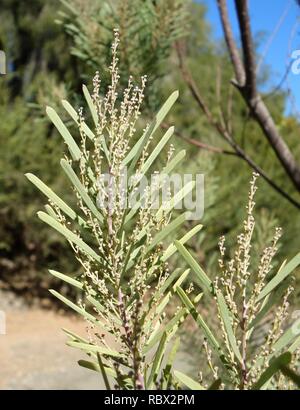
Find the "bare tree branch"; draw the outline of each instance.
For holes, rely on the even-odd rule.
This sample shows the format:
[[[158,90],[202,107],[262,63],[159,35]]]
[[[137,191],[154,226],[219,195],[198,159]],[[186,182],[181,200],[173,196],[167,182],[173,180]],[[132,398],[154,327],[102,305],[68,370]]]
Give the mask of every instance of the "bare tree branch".
[[[226,0],[217,0],[218,6],[223,28],[225,38],[228,48],[233,67],[235,72],[237,84],[238,86],[243,87],[245,84],[246,77],[244,68],[240,57],[238,48],[235,42],[228,16],[227,5]]]
[[[286,192],[275,183],[265,172],[260,166],[256,164],[236,142],[233,137],[229,132],[227,128],[225,128],[217,121],[216,121],[204,100],[197,85],[196,84],[188,68],[185,63],[184,52],[184,48],[181,42],[176,42],[175,47],[178,55],[179,65],[182,75],[195,100],[211,125],[215,128],[219,135],[223,139],[233,148],[234,152],[230,151],[220,152],[232,155],[234,154],[243,160],[254,170],[261,175],[270,186],[297,208],[300,209],[300,203],[295,200]],[[214,148],[196,140],[184,137],[181,135],[179,136],[191,144],[203,149],[207,149],[216,152]]]
[[[246,75],[246,85],[241,87],[241,83],[236,84],[244,99],[254,119],[257,121],[269,143],[298,192],[300,192],[300,168],[289,148],[279,133],[272,117],[266,105],[257,91],[256,84],[255,59],[251,33],[250,22],[247,5],[247,0],[235,0],[235,4],[238,17],[244,58],[244,66],[243,70]],[[227,46],[235,72],[241,75],[240,60],[237,59],[237,47],[234,41],[227,11],[226,0],[218,0],[219,7],[223,30]]]
[[[256,72],[255,59],[254,48],[253,48],[251,31],[249,14],[248,13],[248,0],[235,0],[235,5],[237,13],[240,31],[241,37],[244,60],[244,68],[246,75],[246,80],[245,91],[248,97],[248,98],[255,99],[257,91],[256,88]]]
[[[175,135],[186,142],[199,148],[210,152],[221,154],[237,156],[237,153],[234,151],[229,151],[222,148],[213,146],[191,138],[189,138],[183,135],[179,131],[175,130],[174,133]],[[161,124],[162,128],[166,130],[170,128],[170,124],[166,124],[165,122]]]

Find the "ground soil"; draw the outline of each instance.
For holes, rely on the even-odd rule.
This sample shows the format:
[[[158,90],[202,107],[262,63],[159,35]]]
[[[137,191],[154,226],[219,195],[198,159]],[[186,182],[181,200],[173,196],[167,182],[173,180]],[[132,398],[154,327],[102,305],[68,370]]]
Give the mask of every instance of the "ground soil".
[[[0,335],[0,389],[84,389],[102,389],[103,385],[99,374],[80,367],[77,363],[79,359],[84,358],[84,353],[65,345],[66,337],[61,329],[66,328],[78,334],[85,335],[85,323],[76,317],[70,316],[57,311],[46,310],[38,307],[27,307],[22,300],[7,292],[0,292],[0,310],[6,313],[6,335]]]
[[[67,314],[63,310],[59,311],[56,306],[52,309],[41,307],[44,303],[28,306],[25,300],[11,292],[0,290],[0,313],[5,311],[6,321],[6,334],[0,334],[0,390],[6,389],[19,390],[34,390],[38,389],[55,390],[72,390],[103,389],[104,387],[101,377],[98,373],[80,367],[77,363],[79,359],[85,359],[88,357],[76,349],[66,346],[67,337],[61,329],[65,328],[86,338],[85,322],[78,317]],[[188,373],[191,368],[189,357],[186,352],[180,351],[175,362],[175,368]]]

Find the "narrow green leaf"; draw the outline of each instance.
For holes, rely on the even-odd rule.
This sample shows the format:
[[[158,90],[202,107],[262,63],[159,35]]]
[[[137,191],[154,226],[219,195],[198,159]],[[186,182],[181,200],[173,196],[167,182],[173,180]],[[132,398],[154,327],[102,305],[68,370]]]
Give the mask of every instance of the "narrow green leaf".
[[[280,368],[281,372],[288,378],[299,388],[300,388],[300,376],[293,370],[289,367],[285,365],[281,365]]]
[[[177,291],[177,287],[181,286],[189,274],[190,270],[191,269],[186,269],[180,276],[172,286],[168,293],[165,296],[162,301],[158,306],[156,309],[157,313],[159,313],[163,311],[165,307],[169,302],[172,297],[176,292]],[[171,280],[173,281],[172,274],[160,289],[155,293],[154,298],[158,300],[166,291],[166,290],[170,285],[171,283],[167,281]]]
[[[56,213],[55,213],[53,208],[48,204],[47,204],[44,206],[46,211],[48,214],[49,215],[55,219],[57,219],[57,217]]]
[[[260,310],[256,316],[252,321],[249,326],[249,329],[255,327],[270,310],[272,307],[277,305],[277,304],[281,299],[286,290],[290,285],[291,281],[288,277],[279,285],[277,289],[267,295],[262,306]]]
[[[195,235],[202,229],[203,225],[199,224],[200,225],[197,225],[193,228],[178,241],[179,243],[183,245],[190,239]],[[162,261],[165,262],[175,253],[177,249],[175,245],[173,244],[171,244],[165,251],[162,257]]]
[[[202,286],[211,293],[213,292],[213,288],[212,281],[211,281],[203,270],[192,256],[188,251],[179,241],[175,241],[175,245],[179,252],[180,253],[196,275],[197,279],[198,279],[201,286]]]
[[[83,290],[83,284],[75,279],[69,276],[53,270],[49,270],[50,274],[77,288],[81,290]],[[98,311],[102,312],[106,309],[100,303],[96,298],[95,300],[96,293],[92,288],[89,292],[92,293],[86,297],[87,301],[89,301]],[[116,323],[121,324],[121,320],[115,316],[113,315],[112,314],[113,319]]]
[[[292,343],[288,349],[289,352],[292,353],[293,353],[299,348],[300,344],[300,337],[299,335],[293,343]],[[300,333],[295,333],[298,334]]]
[[[79,360],[78,363],[80,366],[100,373],[101,371],[99,364],[98,364],[94,362],[83,360]]]
[[[56,291],[51,289],[52,290],[49,290],[51,294],[60,300],[69,307],[75,311],[88,320],[104,329],[104,325],[99,322],[95,317],[87,312],[82,308],[77,305]]]
[[[57,195],[45,184],[37,177],[30,173],[25,174],[25,175],[31,183],[35,185],[43,194],[53,202],[68,216],[73,220],[77,218],[77,214]]]
[[[238,347],[236,339],[232,327],[230,314],[227,305],[223,296],[219,290],[216,294],[221,318],[222,318],[228,339],[230,345],[236,357],[239,361],[241,363],[243,362],[242,357]]]
[[[168,175],[177,165],[184,157],[186,153],[185,150],[182,150],[168,163],[159,176],[157,183],[158,186],[157,191],[160,189],[164,179],[162,175]],[[132,208],[126,216],[125,219],[124,224],[127,224],[134,216],[142,205],[142,202],[145,201],[146,195],[147,194],[143,194],[141,198],[137,203],[135,207]]]
[[[83,93],[87,103],[93,119],[96,128],[98,125],[98,116],[96,108],[93,102],[92,98],[86,85],[82,85],[82,87]]]
[[[193,188],[195,184],[194,180],[189,182],[178,192],[168,201],[160,207],[155,216],[158,221],[162,218],[163,214],[167,214],[171,212],[176,206]],[[145,236],[147,232],[147,229],[148,223],[145,227],[140,230],[140,232],[137,237],[137,240],[141,240]]]
[[[155,132],[158,128],[175,102],[177,99],[179,94],[177,90],[170,95],[170,96],[161,108],[155,117],[146,131],[133,147],[124,160],[122,164],[125,168],[131,161],[130,169],[130,173],[134,168],[136,164],[139,159],[145,145]]]
[[[56,220],[49,215],[44,212],[40,211],[39,210],[38,215],[38,216],[42,221],[46,223],[64,236],[66,239],[75,244],[82,250],[90,256],[95,260],[99,262],[101,261],[101,259],[99,255],[88,245],[79,237]]]
[[[65,100],[62,100],[62,104],[65,109],[76,124],[78,127],[79,125],[79,115],[69,102]],[[83,131],[92,141],[95,137],[95,135],[87,125],[84,121],[82,124]]]
[[[88,343],[88,340],[85,339],[69,330],[64,328],[62,328],[63,332],[67,334],[66,335],[74,341],[82,342],[84,343]]]
[[[190,181],[171,198],[170,200],[163,204],[161,206],[158,210],[156,214],[156,219],[158,220],[162,218],[163,214],[167,214],[171,212],[195,187],[195,181]]]
[[[172,368],[180,343],[180,339],[181,338],[177,337],[170,351],[165,368],[163,370],[163,374],[164,378],[162,386],[162,390],[169,390],[170,388],[172,377]]]
[[[82,290],[83,288],[83,284],[75,279],[68,275],[66,275],[54,270],[49,270],[49,273],[55,277],[73,286],[78,289]]]
[[[257,301],[258,302],[264,298],[266,296],[275,288],[291,273],[299,266],[300,262],[300,253],[298,253],[290,262],[286,264],[264,288],[260,293],[258,296]]]
[[[100,373],[101,371],[99,364],[99,363],[89,361],[85,360],[79,360],[78,363],[80,366]],[[105,370],[107,374],[113,377],[117,377],[117,376],[114,370],[107,366],[105,366]]]
[[[213,350],[217,353],[220,358],[224,356],[221,350],[220,344],[218,342],[200,314],[196,309],[196,308],[192,302],[184,291],[181,287],[178,287],[177,290],[178,295],[182,301],[189,311],[189,312],[198,325],[203,331],[209,343]]]
[[[290,353],[286,352],[284,353],[278,357],[274,358],[270,363],[269,367],[264,371],[256,383],[252,386],[252,390],[259,390],[280,370],[281,366],[286,365],[290,363],[292,357]]]
[[[68,341],[66,345],[77,348],[84,351],[88,353],[92,352],[95,353],[99,353],[103,355],[107,355],[108,356],[121,358],[125,356],[114,350],[95,345],[77,342]]]
[[[210,339],[214,348],[218,350],[220,346],[219,345],[219,344],[206,324],[203,319],[199,312],[196,309],[196,307],[189,298],[184,290],[179,286],[178,286],[176,290],[177,293],[183,303],[187,308],[189,312],[198,325],[203,329],[206,335],[206,337]]]
[[[184,213],[179,216],[174,220],[157,233],[154,237],[151,243],[148,247],[146,251],[146,253],[150,252],[153,248],[165,239],[165,238],[172,237],[173,232],[177,230],[179,226],[181,226],[186,220],[187,215]]]
[[[170,127],[156,146],[152,152],[143,165],[140,171],[141,175],[144,175],[149,169],[159,155],[162,150],[164,147],[168,142],[172,136],[174,132],[174,127]]]
[[[188,387],[189,389],[194,390],[205,390],[205,388],[199,383],[195,381],[190,377],[183,373],[179,371],[175,370],[174,373],[176,379],[184,385]]]
[[[125,261],[126,265],[124,265],[124,269],[125,271],[126,272],[135,265],[136,262],[135,261],[136,258],[142,250],[143,249],[142,245],[138,246],[137,245],[138,244],[133,243],[127,254],[128,255]],[[135,246],[137,246],[134,250],[131,249]],[[124,272],[122,272],[122,277],[124,273]]]
[[[188,313],[188,309],[182,308],[176,314],[163,328],[155,334],[152,334],[152,336],[149,340],[146,346],[144,347],[143,352],[146,353],[150,351],[153,346],[160,340],[165,333],[168,337],[171,333],[173,333],[174,328],[178,328],[179,324],[184,320]]]
[[[157,378],[161,364],[163,356],[165,352],[167,338],[167,334],[165,332],[161,338],[155,355],[154,358],[149,377],[147,381],[147,389],[151,389]]]
[[[186,155],[186,151],[184,150],[182,150],[178,152],[163,169],[161,175],[167,175],[174,170],[174,169],[182,160],[185,156]],[[163,177],[162,178],[163,180]]]
[[[297,336],[294,331],[293,326],[290,326],[284,333],[277,341],[274,345],[273,348],[273,352],[271,357],[272,357],[284,349],[293,342],[293,341],[296,337]]]
[[[274,344],[272,349],[272,353],[268,356],[268,361],[272,360],[275,356],[286,350],[288,352],[292,354],[297,347],[297,343],[299,346],[300,338],[297,342],[297,338],[295,341],[293,340],[297,337],[292,326],[290,326],[284,333]],[[257,367],[263,364],[263,358],[259,358],[256,365]]]
[[[79,194],[86,205],[97,219],[101,222],[103,222],[103,218],[88,194],[85,188],[80,181],[70,164],[64,159],[61,160],[61,165],[64,171],[72,183]]]
[[[68,147],[69,150],[73,159],[77,161],[79,160],[81,156],[81,152],[77,144],[73,138],[69,131],[60,118],[54,109],[50,107],[46,107],[46,112],[48,116],[55,126],[63,138]]]
[[[111,390],[111,389],[107,375],[106,370],[104,366],[100,355],[98,351],[97,353],[97,357],[100,369],[101,369],[101,371],[103,379],[106,389],[107,390]]]
[[[91,96],[88,89],[84,84],[82,87],[84,96],[86,100],[90,111],[96,128],[97,128],[99,120],[96,108],[94,104]],[[101,144],[103,151],[105,154],[107,160],[109,161],[110,156],[108,148],[104,137],[101,140]]]
[[[169,288],[178,277],[182,271],[182,269],[180,268],[176,268],[168,277],[160,288],[155,295],[155,299],[156,297],[157,299],[169,289]],[[189,268],[186,272],[188,273],[190,271]],[[183,272],[182,275],[184,274]]]

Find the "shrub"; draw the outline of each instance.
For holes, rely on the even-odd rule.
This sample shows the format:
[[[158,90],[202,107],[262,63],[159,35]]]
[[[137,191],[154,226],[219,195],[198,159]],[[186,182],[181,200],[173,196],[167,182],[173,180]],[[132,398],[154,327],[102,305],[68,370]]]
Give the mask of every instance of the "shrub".
[[[136,195],[137,185],[143,175],[152,170],[155,161],[172,136],[174,127],[170,128],[153,147],[152,138],[178,96],[177,92],[172,94],[136,142],[135,135],[145,88],[146,78],[142,77],[140,86],[133,86],[131,77],[120,98],[118,91],[118,32],[115,32],[115,40],[112,46],[111,82],[105,95],[101,96],[99,73],[94,78],[92,96],[84,85],[83,91],[94,122],[93,128],[86,123],[81,109],[77,112],[67,101],[63,101],[63,106],[78,127],[80,144],[75,140],[52,107],[47,109],[47,113],[66,143],[69,153],[61,162],[61,166],[73,188],[78,207],[74,210],[37,177],[27,173],[28,178],[49,200],[45,212],[38,212],[39,218],[64,236],[71,246],[82,273],[76,278],[51,270],[52,275],[80,290],[82,296],[77,304],[52,289],[51,293],[86,319],[88,326],[88,336],[84,338],[67,331],[69,345],[87,353],[89,360],[80,360],[79,364],[102,374],[106,388],[111,389],[111,379],[117,389],[178,389],[184,386],[195,389],[218,388],[255,389],[281,386],[276,373],[283,367],[298,360],[300,337],[290,328],[282,330],[288,307],[287,299],[291,291],[289,275],[300,264],[300,254],[286,264],[270,279],[271,263],[281,231],[276,230],[273,242],[263,253],[258,266],[250,271],[251,240],[254,228],[253,208],[256,176],[252,180],[244,232],[239,236],[235,257],[226,264],[224,238],[220,242],[220,277],[212,281],[185,248],[184,244],[202,228],[198,224],[179,240],[164,249],[161,242],[173,237],[176,230],[186,219],[185,213],[171,220],[172,211],[180,199],[193,189],[194,182],[189,183],[156,210],[151,206],[152,192],[146,189],[139,196],[134,208],[124,206],[124,193],[126,201]],[[205,338],[204,347],[213,376],[212,381],[197,381],[172,368],[180,340],[171,341],[189,313],[194,318]],[[282,297],[283,302],[274,314],[273,323],[268,330],[266,341],[253,352],[251,340],[260,322],[279,302]],[[200,299],[210,304],[209,297],[213,299],[218,313],[220,332],[215,334],[199,312]],[[190,271],[180,268],[170,271],[168,261],[177,249],[194,274],[196,289],[194,295],[191,283],[184,285]],[[175,155],[171,147],[168,151],[163,174],[170,174],[184,156],[184,150]],[[111,181],[112,176],[119,187],[126,167],[130,179],[129,190],[114,190]],[[171,301],[177,305],[168,320],[164,320]],[[157,194],[163,182],[160,173],[153,192]],[[107,188],[101,178],[105,172],[109,176]]]
[[[52,289],[53,294],[86,318],[90,326],[89,340],[85,340],[69,333],[71,346],[76,346],[98,359],[98,363],[80,362],[85,366],[100,369],[108,388],[107,374],[113,377],[119,388],[152,388],[157,379],[164,349],[186,312],[186,308],[180,308],[165,330],[160,329],[165,309],[174,292],[174,282],[182,283],[189,271],[176,270],[169,274],[167,261],[177,249],[172,244],[164,251],[160,242],[173,234],[174,230],[185,221],[186,215],[181,215],[171,222],[170,213],[178,201],[192,189],[194,183],[189,183],[174,197],[170,199],[170,206],[156,210],[142,204],[150,204],[151,192],[146,191],[134,209],[124,209],[121,192],[117,192],[112,206],[97,208],[97,195],[106,188],[101,184],[101,176],[105,171],[115,178],[116,186],[120,183],[126,165],[133,182],[142,177],[149,169],[173,134],[173,126],[169,129],[151,152],[150,146],[153,135],[177,98],[178,92],[173,93],[165,103],[151,124],[147,126],[137,142],[132,144],[143,98],[146,78],[142,77],[141,86],[133,86],[131,78],[123,94],[123,98],[118,107],[117,87],[119,78],[117,64],[118,32],[112,47],[111,83],[104,98],[99,95],[100,81],[97,73],[94,79],[94,88],[92,97],[84,86],[84,93],[95,123],[95,133],[85,123],[82,110],[77,113],[65,100],[64,107],[78,125],[81,141],[80,148],[54,110],[48,107],[47,113],[65,140],[71,156],[61,160],[61,166],[72,184],[77,198],[80,215],[72,209],[37,177],[27,173],[28,179],[38,187],[50,200],[46,208],[48,213],[39,212],[38,217],[64,235],[71,245],[75,256],[82,267],[83,274],[75,279],[54,271],[49,271],[55,276],[80,289],[83,296],[78,306]],[[163,174],[169,174],[184,156],[184,150],[174,156],[170,148]],[[169,362],[164,370],[164,385],[171,385],[170,373],[171,369]],[[113,349],[108,346],[104,334],[111,334],[117,347]],[[200,229],[199,224],[180,241],[184,243]],[[146,359],[147,354],[158,341],[159,345],[152,359]],[[132,182],[127,196],[133,195],[136,184]],[[157,192],[163,181],[158,179],[156,188]],[[77,166],[79,178],[71,166]],[[107,197],[108,205],[112,204],[112,197]],[[113,194],[108,189],[108,196]]]
[[[274,276],[272,262],[277,250],[277,245],[282,230],[276,227],[272,243],[264,249],[257,264],[252,262],[252,242],[255,225],[255,220],[253,214],[255,204],[254,196],[257,189],[256,184],[257,174],[254,174],[250,186],[249,198],[247,206],[247,216],[243,225],[243,231],[237,238],[237,245],[232,257],[226,262],[225,236],[219,240],[220,254],[219,265],[220,273],[213,282],[206,274],[183,245],[175,242],[180,253],[196,275],[197,282],[206,295],[205,304],[210,304],[211,297],[215,306],[215,313],[210,308],[210,315],[217,314],[218,324],[214,329],[207,324],[184,290],[178,286],[177,293],[205,336],[203,346],[212,376],[212,383],[224,387],[238,389],[285,388],[292,387],[285,378],[274,376],[281,366],[291,362],[297,368],[299,361],[300,347],[300,337],[287,320],[289,307],[288,298],[293,290],[291,274],[300,263],[300,253],[288,263],[284,262]],[[262,333],[257,344],[257,333]],[[206,379],[205,386],[209,387]]]

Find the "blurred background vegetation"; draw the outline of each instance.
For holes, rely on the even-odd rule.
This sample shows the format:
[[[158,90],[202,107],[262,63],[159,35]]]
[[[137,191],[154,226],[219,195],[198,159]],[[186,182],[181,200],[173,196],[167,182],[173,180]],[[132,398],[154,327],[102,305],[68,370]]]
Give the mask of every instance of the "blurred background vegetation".
[[[175,89],[180,89],[180,98],[167,122],[176,125],[177,134],[173,141],[176,148],[184,148],[188,151],[182,173],[205,173],[205,213],[203,219],[204,229],[200,236],[188,245],[207,271],[214,275],[217,269],[218,249],[218,238],[225,233],[230,242],[236,235],[244,215],[244,208],[251,172],[249,166],[237,156],[225,152],[228,148],[200,111],[188,88],[180,70],[175,45],[184,41],[186,63],[214,116],[220,117],[220,106],[229,114],[236,139],[251,158],[267,172],[269,176],[290,195],[300,200],[299,195],[286,175],[239,93],[229,82],[234,75],[224,43],[216,44],[207,21],[205,2],[196,3],[188,0],[29,0],[2,0],[0,12],[0,46],[7,54],[8,74],[0,78],[0,283],[2,289],[11,289],[27,297],[29,301],[47,297],[51,279],[47,273],[48,268],[58,269],[62,272],[76,274],[78,267],[74,263],[67,245],[62,239],[37,220],[34,213],[44,204],[44,200],[24,177],[24,173],[31,171],[40,177],[59,194],[66,191],[66,181],[59,171],[58,162],[64,148],[60,137],[44,114],[46,105],[52,105],[64,117],[60,101],[65,98],[79,107],[81,103],[81,86],[83,82],[91,87],[93,74],[98,69],[105,85],[114,28],[120,28],[120,56],[121,81],[124,85],[130,73],[137,81],[142,74],[148,74],[145,115],[150,117],[165,98]],[[261,178],[257,199],[257,231],[254,254],[258,255],[263,246],[271,237],[275,226],[282,226],[285,232],[280,251],[280,259],[290,257],[299,251],[300,211]],[[283,138],[287,142],[295,157],[300,159],[299,123],[296,118],[285,114],[285,93],[278,91],[263,95]],[[264,67],[258,81],[262,89],[271,74],[270,67]],[[57,283],[56,288],[62,292],[68,292]],[[186,222],[185,230],[191,229],[191,222]]]

